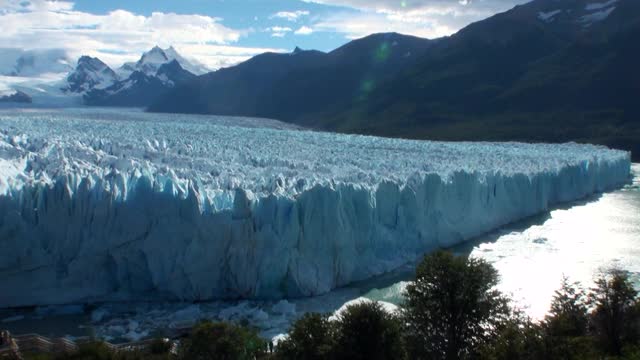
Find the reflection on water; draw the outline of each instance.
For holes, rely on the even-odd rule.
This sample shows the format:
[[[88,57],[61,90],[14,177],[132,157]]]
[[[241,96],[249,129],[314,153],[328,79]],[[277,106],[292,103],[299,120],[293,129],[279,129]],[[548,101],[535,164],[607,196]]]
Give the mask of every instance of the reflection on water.
[[[634,176],[633,183],[620,190],[602,195],[594,199],[550,212],[544,220],[522,228],[512,227],[484,237],[476,242],[471,250],[471,254],[488,260],[498,269],[501,275],[501,290],[512,294],[526,309],[531,316],[539,318],[545,314],[554,291],[558,288],[563,274],[569,276],[572,281],[579,281],[586,287],[592,286],[593,277],[602,270],[615,266],[633,272],[637,276],[640,271],[640,164],[633,164],[632,171]]]
[[[504,228],[456,248],[454,252],[485,258],[499,270],[501,277],[500,289],[509,294],[533,317],[540,318],[546,313],[553,293],[558,287],[563,274],[590,287],[594,276],[602,269],[615,266],[631,271],[637,276],[640,272],[640,164],[633,164],[632,171],[634,176],[633,183],[617,191],[596,196]],[[414,265],[407,265],[398,271],[317,297],[280,303],[256,302],[215,302],[203,304],[135,304],[103,305],[89,314],[85,311],[52,317],[46,315],[47,309],[17,311],[0,311],[0,326],[19,333],[38,332],[49,335],[86,335],[88,327],[103,337],[130,339],[151,334],[157,329],[164,329],[182,321],[209,318],[229,320],[245,319],[261,330],[264,336],[272,336],[286,331],[290,323],[303,313],[309,311],[332,312],[349,300],[362,296],[398,304],[402,301],[401,294],[414,272]]]

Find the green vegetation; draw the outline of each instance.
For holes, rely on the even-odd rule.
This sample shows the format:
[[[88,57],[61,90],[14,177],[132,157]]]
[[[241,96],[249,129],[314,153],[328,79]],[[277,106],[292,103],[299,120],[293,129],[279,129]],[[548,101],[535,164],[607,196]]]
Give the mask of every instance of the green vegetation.
[[[561,288],[555,293],[549,314],[541,325],[546,345],[550,352],[549,356],[553,358],[578,359],[585,357],[585,353],[594,346],[591,338],[587,337],[589,326],[588,308],[586,302],[586,295],[579,283],[570,284],[568,278],[564,277],[561,284]],[[591,357],[596,354],[590,354]]]
[[[417,268],[415,282],[406,288],[406,301],[399,314],[386,314],[380,305],[373,302],[351,306],[333,322],[318,314],[308,314],[292,326],[288,339],[276,347],[276,359],[443,359],[513,360],[556,359],[640,359],[640,301],[627,273],[616,269],[605,272],[596,279],[596,286],[587,293],[579,283],[571,283],[567,277],[563,279],[560,289],[556,291],[548,316],[540,322],[535,322],[513,307],[511,301],[496,289],[499,278],[496,270],[484,260],[455,256],[446,252],[437,252],[427,256]]]
[[[275,355],[276,359],[310,359],[314,360],[329,359],[369,359],[373,360],[394,359],[406,359],[402,320],[398,315],[388,313],[378,302],[362,302],[348,307],[333,320],[329,320],[328,316],[315,313],[307,314],[293,325],[288,338],[284,340],[278,345]]]
[[[610,354],[618,356],[632,351],[639,355],[638,348],[638,332],[640,323],[638,294],[630,282],[627,273],[618,269],[614,269],[596,279],[596,287],[592,289],[589,295],[589,303],[594,307],[591,316],[594,335],[603,350]],[[627,347],[636,347],[636,349],[631,349]]]
[[[401,318],[386,311],[379,302],[365,302],[349,306],[338,317],[335,323],[336,331],[335,355],[334,359],[372,360],[381,359],[402,359],[406,358],[403,335],[403,326]]]
[[[497,271],[488,263],[479,259],[457,257],[447,252],[437,252],[424,260],[418,267],[416,273],[416,281],[407,287],[407,298],[404,308],[404,315],[408,348],[412,359],[464,359],[476,357],[476,350],[484,343],[495,336],[499,323],[509,316],[508,300],[495,288],[499,279]]]
[[[316,360],[331,359],[333,350],[335,346],[335,329],[329,320],[327,316],[315,313],[307,313],[293,325],[289,333],[289,337],[278,345],[277,358],[284,359],[301,359]]]
[[[192,331],[191,336],[181,342],[178,351],[178,359],[201,360],[213,359],[226,360],[248,360],[263,357],[267,351],[267,345],[265,341],[258,337],[256,332],[243,327],[224,323],[215,323],[206,321],[199,324]]]
[[[415,281],[407,287],[405,302],[397,312],[391,314],[380,303],[368,301],[349,306],[334,317],[315,313],[306,314],[292,325],[287,337],[274,347],[259,337],[253,329],[225,323],[203,322],[194,327],[190,335],[175,346],[157,339],[144,349],[133,351],[114,351],[102,342],[85,343],[76,353],[29,357],[25,359],[131,360],[144,359],[271,359],[286,360],[365,359],[369,360],[406,359],[452,360],[456,359],[489,360],[507,360],[640,359],[640,299],[630,280],[628,273],[617,269],[608,270],[597,277],[593,288],[587,291],[578,283],[572,283],[565,277],[554,296],[549,313],[541,322],[533,321],[513,306],[511,300],[495,288],[499,280],[498,272],[484,260],[456,256],[447,252],[436,252],[425,257],[417,269]]]

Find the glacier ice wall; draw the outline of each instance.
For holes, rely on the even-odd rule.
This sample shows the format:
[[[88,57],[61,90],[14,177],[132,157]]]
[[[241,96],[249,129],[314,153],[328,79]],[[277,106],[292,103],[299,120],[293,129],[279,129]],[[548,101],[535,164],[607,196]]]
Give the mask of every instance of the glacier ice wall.
[[[552,206],[610,189],[629,180],[630,154],[597,146],[573,144],[461,143],[414,141],[300,131],[273,121],[192,116],[172,116],[110,110],[68,110],[56,112],[0,113],[0,307],[108,300],[196,300],[240,298],[272,298],[314,295],[391,270],[435,248],[451,246],[508,223],[539,213]]]

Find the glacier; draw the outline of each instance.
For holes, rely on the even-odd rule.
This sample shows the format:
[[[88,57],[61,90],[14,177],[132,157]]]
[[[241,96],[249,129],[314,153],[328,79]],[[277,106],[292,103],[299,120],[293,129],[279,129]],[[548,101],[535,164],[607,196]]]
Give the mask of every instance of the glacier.
[[[67,109],[59,110],[0,111],[0,307],[9,307],[111,301],[199,301],[217,299],[273,299],[311,296],[392,270],[434,249],[453,246],[504,225],[545,211],[550,207],[618,187],[630,179],[630,153],[593,145],[415,141],[309,131],[271,120],[190,115],[150,114],[119,109]]]

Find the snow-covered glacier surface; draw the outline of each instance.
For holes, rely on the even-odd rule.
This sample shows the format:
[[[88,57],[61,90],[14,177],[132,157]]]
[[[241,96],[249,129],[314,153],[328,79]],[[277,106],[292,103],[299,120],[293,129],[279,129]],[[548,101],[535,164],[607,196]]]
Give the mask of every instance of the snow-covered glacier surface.
[[[500,226],[545,211],[551,206],[617,187],[630,179],[630,154],[597,146],[572,144],[462,143],[415,141],[303,131],[275,121],[204,116],[162,115],[120,110],[66,110],[58,111],[0,112],[0,307],[116,300],[191,300],[294,297],[320,294],[340,286],[387,272],[435,248],[452,246]]]

